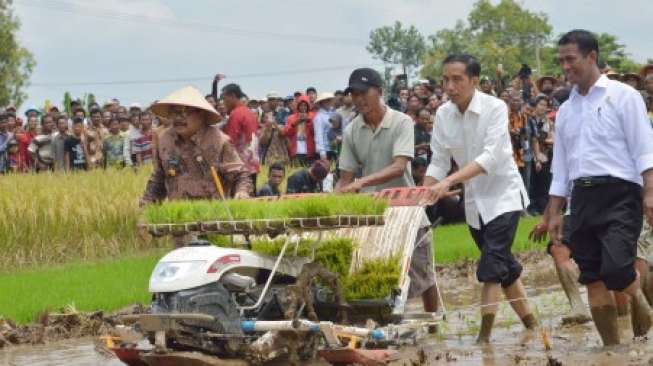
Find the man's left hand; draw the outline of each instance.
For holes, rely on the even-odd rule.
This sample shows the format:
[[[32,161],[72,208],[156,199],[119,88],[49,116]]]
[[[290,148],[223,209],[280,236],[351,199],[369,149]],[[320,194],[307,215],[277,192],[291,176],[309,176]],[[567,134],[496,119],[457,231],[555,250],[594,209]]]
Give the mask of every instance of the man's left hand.
[[[345,186],[338,189],[337,188],[337,193],[355,193],[360,191],[363,187],[361,180],[355,180],[355,181]]]
[[[445,179],[432,186],[428,187],[424,195],[420,201],[419,205],[432,205],[436,203],[440,198],[447,196],[451,186],[450,182],[446,179]]]
[[[653,187],[645,187],[643,202],[643,209],[645,217],[648,223],[653,226]]]

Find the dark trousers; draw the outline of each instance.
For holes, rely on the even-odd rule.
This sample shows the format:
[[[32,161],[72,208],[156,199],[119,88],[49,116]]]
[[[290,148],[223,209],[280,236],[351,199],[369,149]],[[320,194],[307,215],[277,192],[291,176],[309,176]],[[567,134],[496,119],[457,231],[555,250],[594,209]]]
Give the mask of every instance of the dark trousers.
[[[530,195],[531,201],[530,211],[534,213],[541,214],[543,213],[548,201],[548,194],[551,183],[552,177],[550,172],[551,164],[548,162],[542,165],[542,169],[538,172],[534,172],[532,182]]]
[[[570,247],[572,251],[572,255],[580,270],[579,283],[586,284],[598,281],[603,281],[609,290],[622,290],[632,283],[636,277],[636,273],[633,267],[637,249],[637,240],[640,234],[643,222],[642,199],[642,189],[638,184],[620,180],[619,182],[598,185],[589,187],[575,186],[572,191],[570,223]]]
[[[523,268],[520,263],[516,260],[511,251],[518,225],[521,211],[515,211],[502,214],[488,223],[481,223],[481,229],[469,228],[472,236],[477,246],[481,252],[481,256],[478,264],[477,273],[477,278],[479,282],[487,283],[500,283],[503,288],[509,287],[519,278],[522,272]]]

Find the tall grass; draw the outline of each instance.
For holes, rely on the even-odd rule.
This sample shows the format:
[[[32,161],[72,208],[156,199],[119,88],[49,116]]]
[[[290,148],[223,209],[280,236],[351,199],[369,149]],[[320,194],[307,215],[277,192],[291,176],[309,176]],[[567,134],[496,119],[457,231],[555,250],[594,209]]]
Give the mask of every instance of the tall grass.
[[[135,228],[139,216],[138,199],[142,194],[151,169],[135,170],[100,170],[70,174],[54,174],[50,173],[0,176],[0,270],[19,267],[117,256],[162,244],[162,240],[147,243],[140,239]]]

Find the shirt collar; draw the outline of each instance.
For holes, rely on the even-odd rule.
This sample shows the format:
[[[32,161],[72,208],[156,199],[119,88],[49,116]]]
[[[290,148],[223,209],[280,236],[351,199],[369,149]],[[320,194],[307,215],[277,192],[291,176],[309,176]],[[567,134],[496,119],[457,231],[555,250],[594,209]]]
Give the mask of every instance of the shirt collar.
[[[467,110],[472,112],[476,114],[480,114],[481,112],[481,100],[480,102],[481,97],[480,96],[481,92],[477,90],[475,90],[471,101],[467,109]]]
[[[482,92],[475,90],[471,100],[465,112],[470,111],[476,114],[480,114],[481,112],[481,99],[480,95]],[[461,113],[460,110],[456,104],[450,101],[452,107],[457,115],[462,116],[465,114]]]
[[[384,104],[385,109],[386,109],[381,122],[378,129],[377,130],[381,128],[383,129],[387,129],[391,127],[391,108]],[[362,116],[361,114],[363,125],[364,126],[370,129],[372,129],[365,121],[363,114]]]
[[[595,88],[599,88],[603,89],[607,88],[610,80],[605,75],[601,75],[597,80],[590,88],[588,92],[588,95],[592,93],[592,92]],[[574,99],[580,96],[578,89],[578,85],[577,84],[573,86],[570,96],[570,99]]]

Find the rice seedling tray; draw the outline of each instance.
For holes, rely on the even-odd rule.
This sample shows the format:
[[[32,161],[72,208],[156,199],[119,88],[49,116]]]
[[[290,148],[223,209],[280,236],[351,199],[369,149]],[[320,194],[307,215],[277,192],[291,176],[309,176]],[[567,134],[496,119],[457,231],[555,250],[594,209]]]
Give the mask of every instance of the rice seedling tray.
[[[385,224],[384,215],[338,215],[336,216],[300,218],[238,220],[219,220],[179,223],[169,223],[145,224],[149,232],[153,235],[182,235],[192,233],[213,233],[225,235],[253,235],[276,234],[282,233],[292,230],[312,231],[329,230],[367,226],[380,226]]]

